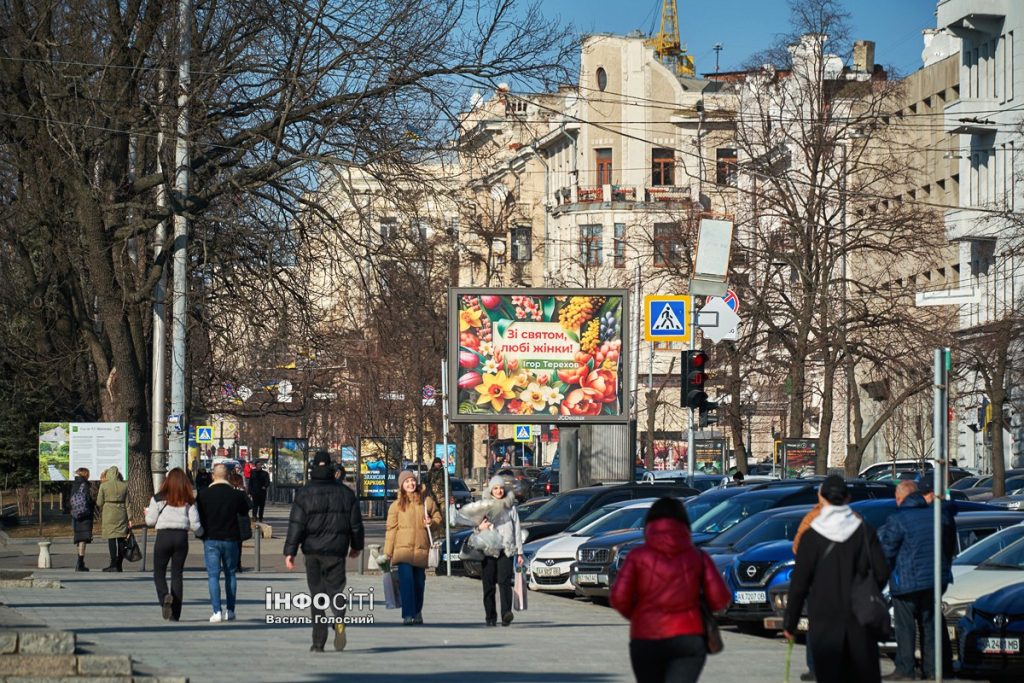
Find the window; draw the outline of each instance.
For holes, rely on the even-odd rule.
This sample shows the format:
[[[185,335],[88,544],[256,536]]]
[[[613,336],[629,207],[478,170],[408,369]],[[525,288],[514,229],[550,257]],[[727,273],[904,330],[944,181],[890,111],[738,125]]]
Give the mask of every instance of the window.
[[[497,239],[492,243],[491,264],[491,271],[494,272],[505,269],[507,245],[505,239]]]
[[[674,223],[654,223],[654,267],[666,267],[677,264],[681,246],[678,241],[678,226]]]
[[[580,257],[583,264],[589,266],[598,266],[602,264],[602,225],[584,225],[580,226],[581,235],[580,238]]]
[[[664,148],[652,148],[652,186],[670,186],[674,185],[674,154],[673,150]]]
[[[607,73],[603,67],[599,67],[596,72],[596,76],[597,86],[600,91],[604,91],[607,87],[608,81]]]
[[[399,235],[398,222],[396,218],[383,218],[380,223],[380,235],[383,240],[388,241],[397,239]]]
[[[716,184],[726,186],[736,186],[737,182],[737,153],[735,148],[718,148],[716,151]]]
[[[529,262],[532,258],[532,251],[531,244],[532,230],[530,226],[517,226],[512,229],[511,234],[512,252],[511,257],[513,262]]]
[[[458,243],[460,226],[458,217],[450,217],[447,221],[447,228],[448,236],[454,241]]]
[[[608,148],[595,149],[596,161],[596,165],[597,185],[604,185],[612,183],[612,149]]]
[[[432,235],[432,231],[428,222],[421,220],[413,222],[413,234],[415,238],[422,242],[426,242]]]
[[[614,268],[625,268],[625,224],[619,223],[614,224]]]

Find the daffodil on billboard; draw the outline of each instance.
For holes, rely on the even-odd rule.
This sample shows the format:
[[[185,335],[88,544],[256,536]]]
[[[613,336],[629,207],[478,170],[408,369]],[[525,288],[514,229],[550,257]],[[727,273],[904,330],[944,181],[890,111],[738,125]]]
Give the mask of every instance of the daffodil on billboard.
[[[449,357],[449,416],[452,421],[538,423],[573,422],[615,423],[628,421],[628,411],[624,388],[624,374],[627,368],[629,320],[627,291],[621,290],[484,289],[458,288],[450,290],[449,309],[450,336]]]

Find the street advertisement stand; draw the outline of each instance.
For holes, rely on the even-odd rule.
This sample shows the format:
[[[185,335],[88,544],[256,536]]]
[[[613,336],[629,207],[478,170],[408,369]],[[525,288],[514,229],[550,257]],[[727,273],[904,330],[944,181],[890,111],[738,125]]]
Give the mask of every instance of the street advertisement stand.
[[[359,441],[359,475],[358,492],[361,500],[386,500],[393,497],[397,489],[397,478],[401,465],[401,440],[391,437],[362,437]]]
[[[123,422],[103,423],[70,423],[45,422],[39,424],[39,476],[41,482],[73,481],[75,470],[85,467],[90,471],[90,480],[99,480],[102,472],[112,466],[117,466],[126,480],[128,475],[128,424]]]
[[[782,441],[782,473],[784,478],[792,474],[797,475],[809,471],[813,472],[817,458],[818,442],[814,439],[786,439]]]
[[[724,439],[695,439],[695,460],[698,469],[705,473],[721,474],[727,471],[726,460],[726,445]]]
[[[274,458],[274,486],[280,488],[297,488],[302,486],[306,483],[308,455],[308,440],[303,438],[273,438]]]

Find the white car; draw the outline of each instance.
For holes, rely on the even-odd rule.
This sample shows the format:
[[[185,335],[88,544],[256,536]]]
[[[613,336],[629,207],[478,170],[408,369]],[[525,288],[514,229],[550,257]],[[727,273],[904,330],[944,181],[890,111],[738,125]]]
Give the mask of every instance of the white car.
[[[964,550],[953,559],[952,570],[954,581],[958,581],[961,576],[973,570],[981,563],[1019,539],[1024,538],[1024,522],[1003,529],[987,537]]]
[[[575,588],[570,581],[570,569],[575,560],[577,549],[591,538],[608,532],[642,528],[648,510],[656,499],[648,499],[625,501],[604,506],[583,517],[560,534],[540,540],[536,549],[524,548],[525,558],[528,568],[529,588],[538,591],[575,593]]]
[[[1024,538],[1020,538],[987,559],[979,563],[976,568],[957,577],[944,596],[942,606],[944,615],[948,624],[956,623],[977,598],[1013,584],[1024,582]]]

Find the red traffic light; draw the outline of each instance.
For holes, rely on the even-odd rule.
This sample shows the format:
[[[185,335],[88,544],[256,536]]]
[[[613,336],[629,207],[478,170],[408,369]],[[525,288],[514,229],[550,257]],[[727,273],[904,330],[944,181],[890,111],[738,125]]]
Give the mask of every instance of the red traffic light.
[[[690,353],[689,361],[690,367],[694,369],[701,368],[705,365],[708,357],[707,354],[701,351],[696,351]]]

